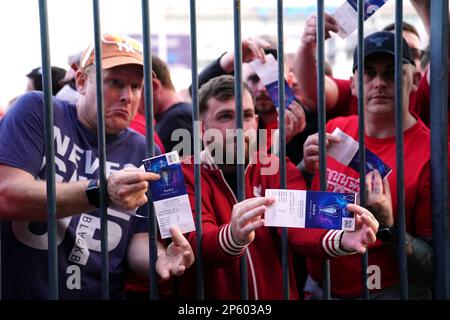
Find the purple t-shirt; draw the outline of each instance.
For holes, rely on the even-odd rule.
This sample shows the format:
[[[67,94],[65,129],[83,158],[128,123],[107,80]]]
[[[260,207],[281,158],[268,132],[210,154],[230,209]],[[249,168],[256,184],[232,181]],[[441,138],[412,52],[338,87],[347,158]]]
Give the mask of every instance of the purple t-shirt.
[[[65,218],[58,219],[57,241],[58,245],[59,294],[61,299],[101,299],[100,214],[98,209]],[[1,279],[3,299],[48,299],[48,261],[47,222],[13,221],[2,221],[2,260]],[[23,95],[7,113],[0,123],[0,163],[27,171],[37,179],[42,181],[46,179],[43,94],[36,92],[32,92]],[[74,105],[54,99],[55,170],[57,182],[68,182],[98,177],[98,159],[97,136],[82,125],[77,118],[77,110]],[[135,233],[147,231],[147,221],[118,211],[108,209],[108,237],[110,284],[110,298],[121,298],[126,266],[126,252],[131,239]],[[146,157],[145,138],[141,135],[127,129],[114,136],[106,136],[107,174],[129,166],[140,167]],[[139,209],[146,210],[146,206]]]

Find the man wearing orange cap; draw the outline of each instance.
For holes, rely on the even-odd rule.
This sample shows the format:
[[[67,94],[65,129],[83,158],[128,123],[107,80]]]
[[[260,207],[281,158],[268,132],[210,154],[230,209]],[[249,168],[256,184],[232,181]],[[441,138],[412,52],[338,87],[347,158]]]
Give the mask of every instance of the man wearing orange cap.
[[[76,84],[80,97],[76,106],[53,99],[54,117],[57,224],[59,295],[60,299],[101,299],[101,279],[99,190],[98,181],[99,172],[97,126],[96,86],[94,58],[94,47],[92,44],[83,54],[80,66],[76,73]],[[104,110],[106,138],[106,163],[108,206],[108,234],[110,297],[116,299],[123,298],[124,276],[126,265],[138,274],[146,275],[149,266],[147,220],[135,217],[136,208],[145,214],[146,210],[148,181],[160,179],[158,175],[138,169],[146,156],[145,138],[127,128],[138,107],[143,83],[143,58],[141,45],[132,39],[114,35],[102,35],[102,51]],[[44,131],[43,94],[32,91],[20,97],[0,124],[0,206],[2,254],[2,299],[45,299],[49,297],[47,266],[48,257],[46,194],[46,169]],[[192,264],[194,259],[191,248],[180,232],[173,228],[173,243],[166,248],[159,244],[156,266],[159,275],[164,279],[181,274]]]

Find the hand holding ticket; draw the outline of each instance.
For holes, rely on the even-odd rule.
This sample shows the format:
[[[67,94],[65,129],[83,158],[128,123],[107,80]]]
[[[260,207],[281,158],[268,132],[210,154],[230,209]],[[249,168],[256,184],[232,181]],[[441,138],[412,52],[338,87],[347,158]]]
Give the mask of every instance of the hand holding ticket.
[[[340,141],[331,145],[327,150],[327,154],[343,164],[359,172],[360,155],[359,154],[359,146],[358,142],[338,128],[333,131],[332,135],[340,138]],[[366,173],[377,169],[383,179],[392,172],[392,169],[388,166],[377,156],[369,150],[365,149],[365,163]]]
[[[284,227],[314,228],[343,230],[340,247],[347,252],[353,252],[363,254],[366,250],[367,245],[375,242],[379,224],[371,212],[366,209],[355,204],[355,194],[351,194],[324,192],[278,189],[266,189],[266,197],[275,198],[275,202],[267,207],[265,214],[265,226]]]
[[[160,179],[156,181],[150,182],[150,190],[159,227],[162,239],[171,237],[170,228],[174,226],[178,227],[182,233],[190,232],[195,230],[192,212],[184,181],[184,177],[182,171],[178,153],[175,151],[151,158],[143,160],[144,166],[146,171],[160,174]]]
[[[347,210],[347,204],[351,203],[355,204],[356,196],[354,193],[341,193],[312,191],[277,189],[267,189],[265,196],[276,198],[274,204],[268,207],[265,213],[265,226],[287,227],[310,228],[333,229],[339,229],[349,231],[355,230],[355,219],[353,214]]]

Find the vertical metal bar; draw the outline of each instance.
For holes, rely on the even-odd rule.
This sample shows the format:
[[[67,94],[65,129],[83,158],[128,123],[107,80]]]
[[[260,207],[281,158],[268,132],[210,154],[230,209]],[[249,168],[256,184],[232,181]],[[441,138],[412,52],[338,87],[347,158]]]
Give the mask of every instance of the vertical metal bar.
[[[3,278],[2,273],[2,241],[2,230],[3,224],[0,218],[0,300],[4,300],[2,298],[2,280]],[[49,273],[50,275],[50,272]]]
[[[403,67],[403,48],[402,44],[403,38],[402,34],[403,16],[403,0],[397,0],[395,14],[395,48],[396,52],[395,59],[395,101],[396,147],[397,189],[397,218],[399,234],[399,246],[398,255],[400,278],[400,297],[404,300],[408,300],[408,281],[407,268],[406,247],[405,243],[406,237],[405,204],[404,177],[404,150],[403,127],[403,119],[402,115],[403,105],[402,89]]]
[[[153,121],[154,117],[153,112],[153,105],[152,74],[151,43],[149,0],[142,0],[141,4],[142,10],[143,47],[144,63],[144,97],[145,111],[146,131],[147,157],[154,157],[155,151]],[[157,249],[157,226],[155,218],[153,203],[149,200],[148,211],[149,222],[148,226],[149,240],[149,255],[150,259],[149,270],[149,297],[152,301],[158,299],[158,277],[156,271]]]
[[[2,267],[1,267],[3,262],[2,261],[2,230],[3,224],[0,218],[0,302],[2,299],[2,278],[3,280],[2,271]],[[50,275],[50,272],[49,273]]]
[[[324,0],[317,0],[317,65],[317,99],[318,121],[319,147],[319,168],[320,190],[325,191],[327,190],[326,169],[326,139],[325,128],[326,120],[325,97],[325,79],[324,56],[324,43],[325,39],[324,20]],[[323,300],[330,300],[330,269],[329,260],[327,259],[323,261]]]
[[[49,46],[48,27],[47,4],[47,0],[39,0],[39,6],[40,28],[41,48],[43,84],[45,119],[45,136],[46,174],[47,202],[48,220],[47,218],[48,234],[48,265],[49,297],[50,300],[58,300],[59,295],[58,272],[58,256],[57,247],[56,224],[56,197],[55,174],[54,127],[54,120],[52,98],[52,89],[51,68]]]
[[[109,256],[108,251],[107,206],[106,202],[107,198],[106,160],[106,151],[105,128],[104,115],[103,92],[102,47],[99,0],[93,0],[94,39],[95,49],[94,51],[95,55],[96,87],[97,115],[97,125],[99,164],[100,192],[100,220],[101,242],[101,262],[102,300],[109,300]]]
[[[366,205],[366,191],[365,178],[366,174],[365,165],[366,161],[365,152],[365,131],[364,98],[364,11],[365,13],[364,4],[364,0],[358,0],[358,42],[357,46],[358,50],[357,54],[358,56],[358,126],[359,148],[360,163],[359,167],[360,179],[360,205],[364,208]],[[367,284],[368,274],[367,276],[368,260],[368,252],[367,249],[362,258],[362,279],[363,297],[365,300],[369,300],[369,292]]]
[[[431,26],[430,47],[431,51],[430,84],[430,99],[431,155],[432,203],[433,223],[433,241],[435,268],[435,299],[450,299],[450,277],[448,273],[449,268],[450,254],[448,208],[448,94],[448,0],[431,1]]]
[[[237,198],[238,202],[245,200],[245,167],[244,148],[243,121],[242,90],[242,59],[241,36],[241,15],[240,11],[241,7],[241,0],[233,0],[233,13],[234,35],[234,52],[235,58],[234,62],[235,80],[235,85],[236,117],[237,151]],[[245,253],[240,260],[241,296],[242,300],[248,300],[247,260],[247,254]]]
[[[278,46],[277,50],[278,54],[278,80],[279,86],[278,90],[279,104],[279,143],[280,147],[279,151],[280,165],[280,189],[287,189],[286,174],[286,144],[285,121],[285,90],[284,67],[284,56],[283,33],[283,0],[277,0],[277,32]],[[283,277],[283,285],[284,299],[289,300],[289,270],[288,239],[288,228],[282,228],[282,237],[281,242],[282,248],[281,257]]]
[[[196,296],[198,300],[204,300],[204,280],[202,252],[202,227],[201,176],[200,151],[201,148],[199,108],[198,101],[198,80],[197,49],[197,37],[196,14],[196,0],[190,0],[191,51],[192,91],[193,119],[194,139],[194,172],[195,194],[195,200],[196,220],[195,218],[196,229]]]

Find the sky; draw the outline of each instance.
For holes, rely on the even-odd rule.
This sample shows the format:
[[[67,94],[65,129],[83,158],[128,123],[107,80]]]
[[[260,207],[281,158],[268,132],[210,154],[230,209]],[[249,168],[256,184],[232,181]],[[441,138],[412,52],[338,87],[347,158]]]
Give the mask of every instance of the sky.
[[[2,36],[2,50],[0,62],[1,75],[0,80],[0,108],[5,107],[8,101],[24,91],[27,83],[26,74],[34,68],[41,65],[40,29],[38,0],[17,0],[13,1],[0,1],[0,32]],[[85,48],[93,38],[93,24],[92,1],[86,0],[47,0],[49,27],[49,39],[52,65],[59,66],[67,69],[67,56],[78,52]],[[110,32],[133,33],[142,30],[140,4],[140,0],[100,0],[101,22],[102,32]]]
[[[4,110],[11,99],[24,92],[27,81],[26,74],[35,68],[41,65],[39,14],[38,0],[21,0],[7,1],[0,1],[0,30],[2,42],[2,50],[0,62],[1,75],[0,80],[0,109]],[[93,25],[92,0],[47,0],[49,27],[49,40],[52,65],[68,69],[67,57],[82,50],[93,40]],[[142,29],[141,16],[141,0],[100,0],[101,24],[101,32],[140,33]],[[166,21],[158,16],[158,12],[163,12],[163,4],[178,4],[184,2],[187,11],[189,7],[189,0],[150,0],[150,17],[152,34],[167,28]],[[232,0],[197,0],[197,12],[211,6],[220,6],[232,12]],[[261,10],[276,6],[277,0],[241,0],[242,7],[257,3]],[[284,7],[308,7],[315,6],[317,0],[284,0]],[[325,0],[327,6],[339,6],[344,0]],[[203,27],[197,27],[200,38],[202,32],[215,32]],[[223,52],[223,48],[213,49],[218,55]],[[189,33],[189,26],[184,30],[179,33]],[[409,5],[409,0],[404,2]]]

